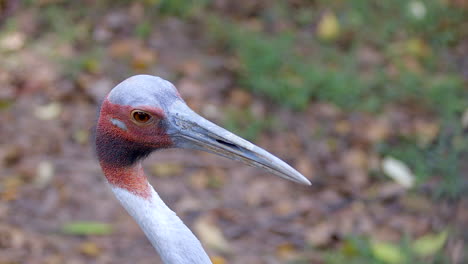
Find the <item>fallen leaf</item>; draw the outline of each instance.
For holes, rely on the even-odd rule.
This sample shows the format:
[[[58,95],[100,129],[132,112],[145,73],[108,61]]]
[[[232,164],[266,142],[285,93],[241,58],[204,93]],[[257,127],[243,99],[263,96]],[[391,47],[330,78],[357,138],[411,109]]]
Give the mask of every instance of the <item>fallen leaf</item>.
[[[315,247],[321,247],[327,245],[330,241],[331,243],[333,233],[335,230],[335,225],[330,221],[325,221],[315,226],[311,229],[311,230],[306,233],[306,241],[311,245]]]
[[[152,165],[150,169],[152,174],[158,177],[168,177],[181,174],[183,170],[183,169],[180,164],[164,163],[158,163],[153,165]]]
[[[84,242],[80,244],[79,249],[80,253],[90,257],[96,257],[100,255],[101,254],[101,250],[96,243],[88,241],[89,242]]]
[[[408,8],[409,12],[412,16],[413,17],[418,20],[422,20],[426,15],[427,11],[426,7],[423,1],[410,1],[408,4]]]
[[[18,198],[18,188],[24,184],[23,180],[18,176],[14,176],[8,177],[1,182],[1,186],[2,186],[0,194],[0,200],[6,201],[10,201],[15,200]]]
[[[54,175],[54,168],[53,164],[49,161],[41,161],[38,166],[37,169],[37,173],[34,182],[38,187],[43,187],[47,185],[52,179]]]
[[[216,224],[212,220],[207,217],[201,217],[197,219],[194,225],[194,229],[200,239],[205,245],[222,253],[227,253],[231,252],[231,247],[229,243],[225,238],[222,232]]]
[[[26,37],[23,33],[19,32],[13,32],[6,35],[2,38],[0,40],[0,50],[10,52],[19,50],[23,47],[25,43]]]
[[[403,253],[401,249],[397,246],[393,244],[384,242],[380,242],[374,241],[375,242],[371,242],[371,251],[375,258],[381,261],[386,263],[393,264],[406,263],[406,257]]]
[[[443,231],[438,234],[429,234],[422,237],[414,241],[411,245],[412,250],[415,254],[420,256],[425,257],[432,255],[433,255],[441,250],[445,244],[446,241],[448,236],[448,231],[446,230],[444,231]]]
[[[289,243],[284,243],[277,246],[276,253],[278,256],[280,258],[284,260],[288,260],[292,259],[298,255],[297,250],[293,244]]]
[[[317,26],[317,34],[320,39],[326,41],[330,41],[335,40],[338,36],[340,32],[340,26],[337,18],[333,12],[329,11],[322,16]]]
[[[228,262],[221,256],[214,256],[210,257],[210,259],[212,262],[212,264],[225,264]]]
[[[61,230],[64,234],[71,235],[108,235],[112,233],[113,232],[113,228],[110,224],[98,222],[88,221],[75,221],[73,222],[66,223],[62,226]]]
[[[89,130],[81,129],[75,130],[72,136],[74,140],[78,143],[82,145],[86,145],[84,144],[88,143],[89,135]]]
[[[52,103],[45,105],[36,107],[34,113],[37,118],[41,120],[50,120],[54,119],[58,117],[62,111],[62,107],[60,103],[56,102],[52,102]]]
[[[401,161],[393,158],[391,157],[386,157],[382,162],[382,169],[385,174],[394,180],[398,183],[407,188],[409,188],[413,187],[414,183],[414,178],[415,178],[408,166]]]

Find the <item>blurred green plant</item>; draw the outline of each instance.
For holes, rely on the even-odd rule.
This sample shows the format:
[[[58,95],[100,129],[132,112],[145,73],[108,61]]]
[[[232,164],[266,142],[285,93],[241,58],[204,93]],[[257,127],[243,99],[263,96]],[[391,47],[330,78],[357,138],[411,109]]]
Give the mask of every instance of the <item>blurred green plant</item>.
[[[69,222],[64,224],[61,228],[61,232],[68,235],[109,235],[113,233],[113,226],[109,224],[100,222],[86,221],[75,221]]]
[[[161,14],[166,15],[175,16],[183,18],[189,18],[201,14],[201,11],[205,9],[207,5],[212,1],[210,0],[192,0],[188,1],[182,0],[146,0],[142,2],[144,2],[147,6],[151,7],[155,7],[157,12]]]
[[[440,0],[403,0],[371,2],[365,0],[349,1],[320,1],[295,5],[285,2],[280,2],[266,6],[249,22],[234,21],[235,17],[214,12],[208,17],[212,0],[190,1],[146,0],[141,2],[145,9],[145,18],[135,22],[133,31],[136,36],[145,40],[150,36],[152,26],[159,16],[174,16],[182,19],[203,21],[209,35],[219,44],[233,54],[239,65],[234,70],[238,77],[239,85],[259,95],[267,97],[281,105],[300,111],[306,109],[312,100],[329,102],[345,110],[378,111],[389,105],[417,105],[436,115],[441,124],[441,132],[432,144],[420,146],[415,138],[405,138],[392,142],[383,142],[379,147],[379,152],[401,159],[415,171],[419,184],[436,175],[440,180],[438,194],[456,197],[462,193],[467,184],[460,174],[460,166],[468,148],[459,119],[462,112],[467,107],[468,95],[466,83],[454,67],[454,63],[447,63],[447,54],[465,32],[467,11]],[[102,56],[98,43],[91,42],[92,20],[101,9],[118,6],[128,6],[129,1],[98,1],[95,10],[90,12],[77,3],[64,1],[42,4],[35,1],[25,1],[25,7],[41,6],[40,24],[43,32],[52,32],[62,41],[80,46],[81,54],[71,59],[63,59],[65,75],[74,78],[82,71],[95,72]],[[270,125],[251,117],[252,127],[242,123],[243,114],[229,114],[225,125],[253,141],[265,129],[269,129]],[[332,17],[337,36],[328,42],[318,41],[314,28],[325,15]],[[368,49],[373,50],[377,59],[369,66],[363,66],[361,61],[362,51]],[[11,20],[5,30],[15,28],[15,21]]]
[[[356,236],[345,239],[340,248],[336,250],[329,251],[325,254],[326,264],[338,264],[347,263],[352,264],[357,263],[392,264],[403,264],[407,263],[422,264],[440,264],[451,263],[448,257],[444,254],[443,249],[448,237],[448,231],[443,231],[436,234],[429,234],[417,239],[404,238],[397,243],[384,242],[380,241],[375,241],[365,238]]]
[[[305,109],[312,100],[325,101],[347,110],[379,111],[390,105],[415,105],[435,114],[442,123],[441,132],[435,142],[424,147],[419,146],[416,139],[407,139],[382,145],[381,154],[391,154],[404,161],[417,171],[418,182],[422,183],[433,176],[438,176],[441,182],[438,194],[455,197],[461,194],[466,185],[459,169],[464,155],[468,154],[468,145],[462,136],[463,130],[459,120],[462,112],[468,105],[468,93],[463,79],[443,56],[462,35],[463,11],[439,1],[397,1],[370,3],[366,1],[327,1],[327,6],[337,11],[342,34],[336,41],[323,43],[315,39],[307,29],[313,21],[320,18],[320,11],[302,6],[301,19],[290,21],[296,11],[292,6],[281,4],[282,12],[277,12],[278,6],[267,8],[255,24],[241,24],[223,17],[213,16],[208,24],[209,31],[212,37],[233,54],[239,65],[235,69],[241,86],[261,96],[266,96],[281,105],[300,111]],[[361,51],[370,47],[377,52],[378,57],[370,68],[363,68],[360,62]],[[272,20],[290,26],[280,30],[271,29]]]

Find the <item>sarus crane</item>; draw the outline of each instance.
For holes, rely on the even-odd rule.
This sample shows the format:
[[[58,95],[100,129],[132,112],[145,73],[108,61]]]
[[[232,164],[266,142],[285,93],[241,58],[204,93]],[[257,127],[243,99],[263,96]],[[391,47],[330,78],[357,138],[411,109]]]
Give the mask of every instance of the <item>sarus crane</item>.
[[[148,75],[136,75],[125,80],[112,89],[102,103],[97,123],[95,140],[97,156],[104,175],[117,199],[139,225],[165,264],[201,264],[211,263],[210,259],[197,238],[181,220],[162,200],[147,180],[140,162],[155,150],[170,148],[178,148],[202,150],[235,160],[241,161],[249,165],[262,168],[278,176],[303,184],[310,185],[309,181],[301,174],[283,161],[264,150],[203,118],[190,109],[183,100],[173,84],[161,78]]]

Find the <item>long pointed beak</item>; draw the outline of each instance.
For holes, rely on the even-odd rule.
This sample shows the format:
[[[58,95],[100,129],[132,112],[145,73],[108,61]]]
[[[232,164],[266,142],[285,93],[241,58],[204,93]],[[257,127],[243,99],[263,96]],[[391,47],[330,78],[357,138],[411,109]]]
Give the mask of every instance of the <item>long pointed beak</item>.
[[[194,112],[183,101],[176,101],[170,108],[170,125],[168,132],[172,139],[176,147],[202,150],[222,156],[231,159],[241,161],[251,166],[262,168],[274,174],[283,178],[307,185],[312,183],[300,173],[283,161],[261,148],[224,129],[205,119]]]

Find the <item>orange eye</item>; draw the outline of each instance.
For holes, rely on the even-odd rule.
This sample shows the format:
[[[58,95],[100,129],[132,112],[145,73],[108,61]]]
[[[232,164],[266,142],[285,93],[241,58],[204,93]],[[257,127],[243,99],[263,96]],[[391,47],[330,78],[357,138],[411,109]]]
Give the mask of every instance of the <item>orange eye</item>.
[[[152,117],[151,116],[151,115],[145,112],[138,110],[136,110],[132,112],[132,116],[135,121],[139,123],[146,123],[150,121]]]

